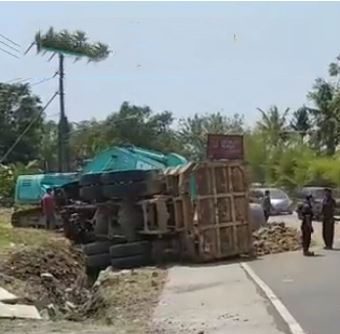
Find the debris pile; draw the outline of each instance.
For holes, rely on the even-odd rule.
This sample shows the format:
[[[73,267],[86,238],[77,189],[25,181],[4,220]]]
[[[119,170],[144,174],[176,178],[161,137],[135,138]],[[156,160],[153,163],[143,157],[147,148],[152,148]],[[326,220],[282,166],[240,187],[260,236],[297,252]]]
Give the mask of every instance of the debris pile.
[[[89,293],[86,288],[87,280],[83,256],[81,252],[73,247],[66,241],[59,241],[36,247],[24,247],[14,250],[6,260],[0,264],[0,284],[9,290],[17,294],[28,303],[34,305],[49,317],[53,318],[70,313],[89,298]]]
[[[271,223],[264,226],[255,232],[253,232],[253,243],[255,251],[257,256],[262,256],[267,254],[271,254],[289,251],[293,251],[297,250],[301,248],[300,237],[298,230],[287,226],[283,223]]]

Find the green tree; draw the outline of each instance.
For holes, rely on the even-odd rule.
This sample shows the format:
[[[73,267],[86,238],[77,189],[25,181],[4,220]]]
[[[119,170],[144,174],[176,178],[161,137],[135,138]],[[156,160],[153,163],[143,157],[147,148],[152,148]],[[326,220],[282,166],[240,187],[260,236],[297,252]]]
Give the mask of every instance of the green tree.
[[[267,161],[269,153],[266,144],[266,140],[264,136],[261,132],[257,130],[257,131],[248,132],[245,136],[245,151],[246,161],[249,163],[251,180],[253,182],[265,183],[267,176]]]
[[[289,128],[287,123],[287,119],[289,112],[289,108],[286,108],[282,113],[277,106],[271,106],[267,111],[261,110],[263,109],[258,108],[261,114],[261,120],[257,121],[257,126],[263,133],[268,141],[268,145],[273,146],[277,146],[283,141],[287,139],[287,132],[289,132]]]
[[[185,154],[193,160],[200,160],[204,159],[206,155],[207,135],[208,133],[217,134],[239,134],[244,132],[244,120],[242,116],[238,114],[235,114],[231,117],[223,115],[218,112],[216,113],[201,115],[196,114],[192,117],[180,120],[179,135]]]
[[[339,111],[340,103],[339,94],[333,85],[320,78],[316,80],[312,89],[308,96],[313,103],[315,107],[309,109],[315,121],[316,131],[313,138],[315,144],[317,144],[319,150],[322,151],[325,146],[326,155],[334,155],[336,148],[339,143],[340,126],[340,109]]]
[[[292,116],[292,119],[290,123],[290,128],[291,126],[292,130],[298,132],[302,139],[306,136],[307,132],[308,134],[312,128],[312,123],[310,119],[309,109],[305,106],[303,106],[295,111]]]
[[[131,105],[125,101],[118,112],[113,112],[103,121],[98,121],[94,120],[81,122],[77,124],[71,134],[71,145],[74,156],[80,159],[90,158],[100,151],[110,146],[128,144],[166,152],[180,152],[181,148],[178,136],[172,127],[173,119],[172,113],[167,111],[156,113],[152,111],[150,107],[142,107]]]
[[[25,164],[20,162],[16,163],[12,163],[7,165],[0,165],[0,196],[1,200],[5,199],[6,200],[13,200],[15,188],[15,184],[18,176],[21,175],[27,175],[32,174],[41,173],[41,169],[39,167],[39,163],[36,159],[32,161]],[[3,200],[2,203],[3,205]]]
[[[106,142],[103,134],[105,127],[104,123],[93,119],[89,121],[82,121],[75,124],[70,137],[71,149],[72,153],[76,158],[81,160],[85,159],[89,159],[102,150],[108,147],[110,143]]]
[[[104,133],[106,141],[111,144],[130,144],[156,150],[165,150],[170,151],[177,148],[177,144],[174,132],[171,127],[174,119],[172,113],[168,111],[164,111],[159,113],[154,113],[149,106],[142,107],[131,105],[127,102],[124,102],[119,111],[111,114],[107,118],[104,122]]]
[[[27,163],[32,160],[39,158],[40,148],[42,136],[43,124],[43,119],[41,103],[39,97],[32,94],[28,85],[18,84],[13,85],[0,83],[0,156],[2,157],[8,150],[18,137],[34,119],[34,123],[30,129],[14,148],[3,163],[7,163],[18,162]]]

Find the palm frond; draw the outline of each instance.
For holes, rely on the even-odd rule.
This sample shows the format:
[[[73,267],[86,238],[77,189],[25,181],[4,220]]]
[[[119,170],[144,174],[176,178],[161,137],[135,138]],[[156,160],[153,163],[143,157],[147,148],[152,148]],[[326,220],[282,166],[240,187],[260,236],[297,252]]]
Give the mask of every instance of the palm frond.
[[[45,34],[37,33],[35,37],[35,42],[37,46],[37,53],[50,52],[55,52],[73,56],[76,57],[75,62],[84,57],[87,58],[89,62],[97,62],[101,61],[105,59],[109,56],[110,52],[109,48],[107,45],[100,42],[92,43],[87,42],[87,37],[84,32],[78,31],[71,33],[66,30],[63,30],[59,32],[55,32],[52,27]]]

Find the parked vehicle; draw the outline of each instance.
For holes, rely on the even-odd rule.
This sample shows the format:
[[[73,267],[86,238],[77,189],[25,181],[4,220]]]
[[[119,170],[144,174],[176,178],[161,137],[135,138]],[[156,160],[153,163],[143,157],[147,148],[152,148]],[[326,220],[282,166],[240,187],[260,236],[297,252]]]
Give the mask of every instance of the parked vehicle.
[[[300,189],[297,193],[297,209],[301,205],[305,198],[308,194],[312,195],[313,199],[313,203],[314,219],[318,221],[322,220],[322,216],[321,212],[322,208],[322,201],[324,197],[324,187],[315,187],[307,186],[309,187],[304,187]],[[340,214],[340,194],[339,190],[335,189],[332,189],[333,196],[336,202],[335,216],[339,216]]]
[[[282,190],[278,188],[254,188],[250,190],[250,198],[255,202],[260,204],[263,200],[266,189],[270,191],[271,202],[272,208],[271,215],[289,214],[293,214],[293,202],[286,193]]]

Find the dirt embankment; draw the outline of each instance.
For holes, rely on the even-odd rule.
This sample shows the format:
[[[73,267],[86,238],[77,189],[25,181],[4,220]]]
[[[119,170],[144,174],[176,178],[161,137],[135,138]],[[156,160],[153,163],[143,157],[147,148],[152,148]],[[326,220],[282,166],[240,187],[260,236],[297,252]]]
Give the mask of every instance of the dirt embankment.
[[[84,261],[81,252],[73,247],[64,239],[60,238],[38,246],[24,246],[16,248],[9,252],[0,264],[0,285],[18,295],[26,302],[34,305],[41,311],[48,310],[49,317],[56,318],[61,317],[86,301],[89,295],[87,287],[87,278],[84,269]]]
[[[86,275],[83,256],[80,250],[74,247],[62,237],[52,239],[42,245],[14,247],[11,251],[1,255],[0,262],[0,285],[11,292],[22,298],[24,303],[36,305],[45,320],[36,322],[29,321],[7,320],[0,320],[0,332],[29,333],[46,333],[50,332],[59,333],[111,333],[114,327],[115,333],[149,333],[148,325],[153,308],[156,304],[166,276],[166,271],[155,268],[146,268],[114,272],[108,269],[100,274],[95,284],[90,286]]]

